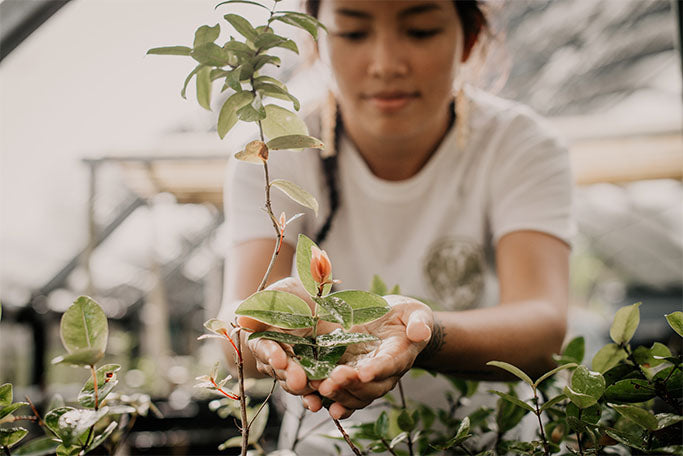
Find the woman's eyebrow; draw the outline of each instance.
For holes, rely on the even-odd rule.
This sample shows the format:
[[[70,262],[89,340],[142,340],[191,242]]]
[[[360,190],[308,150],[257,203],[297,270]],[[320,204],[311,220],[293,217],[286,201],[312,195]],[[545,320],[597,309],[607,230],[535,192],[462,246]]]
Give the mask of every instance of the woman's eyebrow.
[[[339,8],[335,10],[335,13],[343,16],[356,18],[367,19],[371,19],[372,15],[368,13],[363,11],[346,8]]]
[[[434,2],[435,3],[428,3],[416,5],[405,9],[399,12],[398,15],[399,18],[404,18],[407,16],[411,16],[442,9],[438,3]]]

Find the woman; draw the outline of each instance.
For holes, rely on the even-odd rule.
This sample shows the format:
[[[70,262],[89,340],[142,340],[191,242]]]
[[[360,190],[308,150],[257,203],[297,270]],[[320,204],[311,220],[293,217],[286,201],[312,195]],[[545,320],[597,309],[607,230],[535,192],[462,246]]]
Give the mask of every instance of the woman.
[[[412,366],[473,379],[506,380],[504,372],[485,365],[492,359],[515,364],[534,377],[553,367],[551,354],[559,352],[565,332],[568,285],[571,180],[567,154],[538,118],[525,108],[475,90],[453,92],[460,69],[467,62],[487,24],[476,1],[449,2],[429,0],[324,0],[308,2],[307,8],[329,28],[322,47],[333,73],[338,114],[334,140],[336,155],[325,160],[322,173],[316,151],[273,153],[269,161],[273,176],[293,180],[316,195],[328,219],[319,221],[306,216],[287,228],[288,237],[271,277],[275,287],[306,296],[296,279],[290,279],[297,231],[316,237],[332,259],[335,278],[341,279],[345,288],[367,289],[374,273],[390,284],[399,283],[404,296],[387,296],[393,310],[379,322],[365,328],[383,341],[379,347],[347,354],[348,365],[338,366],[325,381],[308,383],[301,367],[274,341],[260,340],[247,343],[253,356],[247,371],[275,376],[289,393],[303,396],[303,405],[311,411],[321,410],[321,395],[334,401],[328,412],[333,418],[347,418],[393,388],[400,377]],[[229,180],[227,216],[231,224],[232,249],[228,257],[226,311],[253,292],[267,265],[274,243],[272,226],[261,211],[262,169],[237,163]],[[411,381],[407,375],[404,386],[410,398],[434,403],[443,400],[444,380],[427,376]],[[300,210],[281,198],[273,206],[290,214]],[[244,318],[240,322],[260,331],[268,328]],[[326,448],[313,442],[302,454]],[[487,264],[487,254],[495,260],[495,269]]]

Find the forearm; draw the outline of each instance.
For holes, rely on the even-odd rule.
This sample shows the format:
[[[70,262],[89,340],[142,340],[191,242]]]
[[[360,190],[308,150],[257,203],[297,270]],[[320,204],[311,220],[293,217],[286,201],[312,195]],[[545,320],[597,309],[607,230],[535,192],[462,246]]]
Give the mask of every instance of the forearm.
[[[456,312],[435,312],[434,330],[430,342],[417,359],[415,365],[426,369],[473,379],[488,380],[511,380],[510,376],[500,369],[485,365],[491,360],[505,361],[518,367],[533,377],[537,377],[553,367],[552,354],[560,351],[566,328],[566,312],[546,302],[529,300],[511,303],[506,303],[493,307]]]

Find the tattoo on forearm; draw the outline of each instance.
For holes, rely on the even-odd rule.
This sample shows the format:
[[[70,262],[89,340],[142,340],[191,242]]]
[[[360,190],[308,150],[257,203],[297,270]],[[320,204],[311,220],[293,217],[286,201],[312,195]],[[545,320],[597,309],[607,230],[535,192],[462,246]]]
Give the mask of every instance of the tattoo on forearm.
[[[442,349],[445,344],[445,331],[443,326],[438,321],[434,321],[432,335],[429,341],[423,350],[422,350],[417,359],[416,364],[421,364],[431,359]]]

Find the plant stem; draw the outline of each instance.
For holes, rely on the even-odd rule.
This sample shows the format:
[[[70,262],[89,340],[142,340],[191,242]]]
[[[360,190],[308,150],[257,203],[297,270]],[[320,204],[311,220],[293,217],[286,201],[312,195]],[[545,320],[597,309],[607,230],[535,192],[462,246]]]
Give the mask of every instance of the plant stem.
[[[7,456],[11,456],[11,454],[10,450],[8,446],[3,445],[3,448],[7,455]]]
[[[398,456],[392,448],[391,448],[389,443],[385,438],[381,437],[381,441],[384,445],[388,452],[394,456]]]
[[[98,385],[97,376],[95,368],[93,364],[90,364],[91,374],[93,378],[94,392],[94,410],[97,411],[99,407],[98,392]],[[90,428],[87,435],[83,449],[87,449],[90,445],[91,441],[91,437],[93,437],[93,433],[95,425],[93,424]]]
[[[407,412],[407,407],[403,389],[401,380],[399,378],[398,382],[399,392],[401,400],[401,402],[403,410]],[[410,456],[414,456],[412,438],[410,432],[408,432],[407,435],[407,441],[408,445],[409,453]]]
[[[581,434],[578,430],[576,431],[577,437],[577,441],[579,449],[579,455],[584,456],[584,452],[582,443],[581,438]],[[578,414],[578,418],[580,421],[582,413],[582,409],[579,409]]]
[[[249,437],[249,428],[246,410],[246,400],[244,384],[244,368],[242,356],[238,356],[238,375],[240,408],[241,414],[241,435],[242,433],[241,452],[241,456],[247,456],[247,452]],[[239,329],[236,334],[237,341],[238,353],[241,354],[241,329]]]
[[[267,403],[273,393],[275,388],[277,384],[277,379],[273,379],[273,383],[270,391],[265,399],[261,405],[248,425],[248,428],[252,428],[251,427],[256,418],[260,413]]]
[[[344,439],[350,447],[356,456],[362,456],[362,455],[359,449],[355,446],[346,432],[339,421],[339,420],[333,418],[333,421],[342,435]]]
[[[543,448],[544,446],[544,452],[546,456],[550,456],[549,445],[546,438],[541,418],[541,412],[538,403],[538,397],[537,393],[536,388],[533,388],[534,397],[533,400],[535,408],[535,413],[537,417],[539,425],[540,430],[540,434],[542,438]]]
[[[42,427],[44,427],[44,423],[38,411],[31,400],[28,395],[24,395],[26,400],[29,404],[34,414],[37,419],[37,424]]]
[[[463,444],[456,445],[463,449],[468,455],[473,456],[473,453]]]

